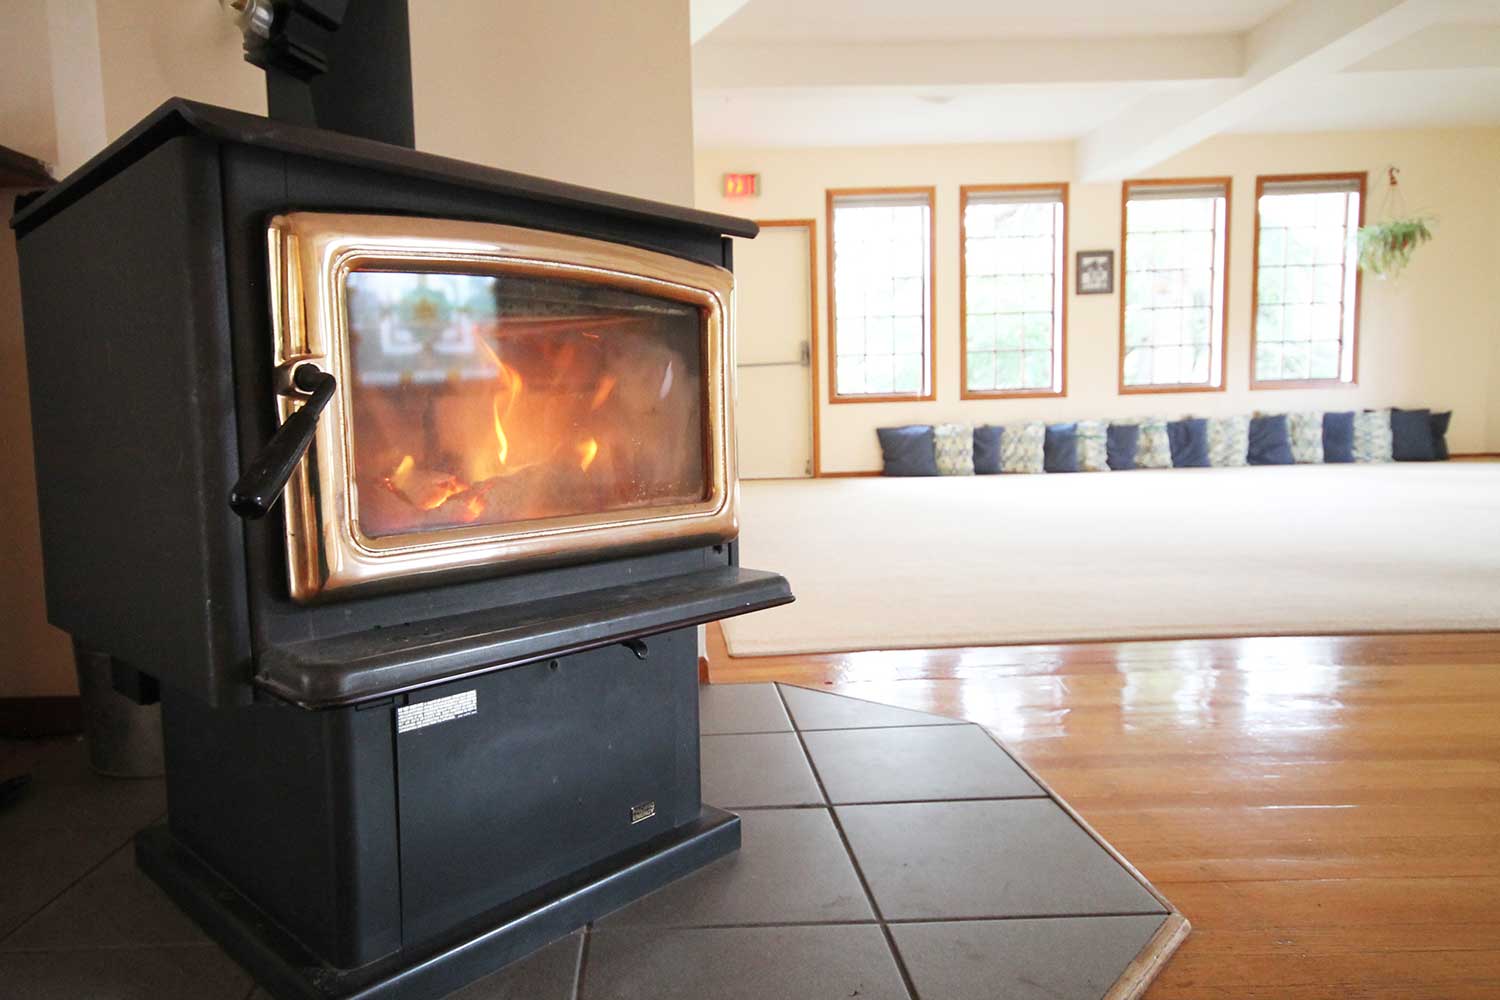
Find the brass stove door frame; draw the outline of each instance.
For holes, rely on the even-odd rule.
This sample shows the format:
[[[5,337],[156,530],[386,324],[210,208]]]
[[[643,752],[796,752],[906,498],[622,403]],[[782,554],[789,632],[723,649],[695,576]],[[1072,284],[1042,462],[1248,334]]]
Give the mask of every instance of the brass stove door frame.
[[[311,448],[290,479],[284,495],[289,590],[293,600],[303,604],[356,591],[388,590],[429,585],[435,576],[475,577],[681,545],[714,543],[736,538],[738,489],[733,449],[733,276],[728,270],[617,244],[503,225],[391,216],[291,212],[272,219],[267,230],[278,415],[283,422],[305,399],[291,384],[295,367],[310,362],[334,374],[341,385],[320,421]],[[359,531],[353,470],[352,375],[344,277],[359,269],[523,275],[589,282],[691,304],[701,309],[705,387],[708,498],[696,503],[524,521],[509,525],[477,525],[372,538]]]

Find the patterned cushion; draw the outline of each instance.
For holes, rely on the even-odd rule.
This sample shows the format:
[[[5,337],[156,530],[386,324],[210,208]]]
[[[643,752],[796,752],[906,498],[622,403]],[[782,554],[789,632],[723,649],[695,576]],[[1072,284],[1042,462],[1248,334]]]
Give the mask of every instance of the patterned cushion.
[[[1135,466],[1142,469],[1157,468],[1169,468],[1173,466],[1171,446],[1167,434],[1167,421],[1162,418],[1146,418],[1139,423],[1140,433],[1135,459]]]
[[[1044,422],[1008,423],[1001,438],[1001,473],[1042,473],[1044,469],[1044,448],[1046,429]]]
[[[1287,414],[1288,431],[1294,462],[1301,464],[1318,464],[1324,462],[1323,432],[1323,412],[1299,412]]]
[[[1354,424],[1354,461],[1361,463],[1393,462],[1393,440],[1390,409],[1356,412]]]
[[[1108,427],[1105,421],[1098,420],[1078,421],[1076,426],[1077,446],[1077,467],[1079,471],[1088,472],[1105,471],[1109,470],[1108,457]]]
[[[1208,424],[1208,441],[1210,465],[1214,467],[1236,467],[1248,465],[1250,419],[1247,415],[1210,418]]]
[[[946,476],[970,476],[975,474],[973,455],[973,430],[971,426],[960,424],[939,424],[934,427],[935,443],[935,459],[939,474]]]

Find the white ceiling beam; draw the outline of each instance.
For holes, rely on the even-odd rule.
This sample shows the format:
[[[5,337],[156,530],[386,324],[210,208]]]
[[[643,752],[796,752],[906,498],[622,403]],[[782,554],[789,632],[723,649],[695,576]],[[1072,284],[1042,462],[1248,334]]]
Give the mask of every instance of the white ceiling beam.
[[[1004,40],[950,43],[758,44],[705,42],[694,47],[694,85],[697,90],[720,91],[820,87],[898,87],[1209,80],[1240,77],[1245,71],[1243,37],[1234,34],[1179,37],[1082,38],[1070,40]]]
[[[717,28],[747,4],[748,0],[691,0],[690,9],[690,42],[695,45],[710,34]]]
[[[1500,67],[1500,25],[1454,24],[1440,24],[1427,28],[1383,51],[1361,60],[1346,69],[1349,73],[1418,71],[1493,68]]]
[[[1085,182],[1115,180],[1143,173],[1164,160],[1279,103],[1294,101],[1309,81],[1342,70],[1428,27],[1446,13],[1440,0],[1298,0],[1252,30],[1245,39],[1245,74],[1238,80],[1151,99],[1079,140],[1075,172]]]

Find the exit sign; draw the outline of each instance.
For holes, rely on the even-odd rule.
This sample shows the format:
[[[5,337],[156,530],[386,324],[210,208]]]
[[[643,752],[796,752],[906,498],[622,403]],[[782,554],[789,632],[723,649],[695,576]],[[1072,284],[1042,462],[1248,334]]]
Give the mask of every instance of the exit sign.
[[[723,177],[723,196],[728,197],[753,197],[760,195],[759,178],[758,173],[725,173]]]

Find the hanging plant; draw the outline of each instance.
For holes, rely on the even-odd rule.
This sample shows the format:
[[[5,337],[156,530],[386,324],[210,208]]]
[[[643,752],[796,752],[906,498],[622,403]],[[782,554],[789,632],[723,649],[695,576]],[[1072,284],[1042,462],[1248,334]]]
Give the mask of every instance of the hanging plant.
[[[1385,220],[1359,228],[1357,235],[1360,269],[1383,279],[1396,277],[1405,269],[1416,249],[1433,238],[1432,226],[1437,222],[1433,217],[1407,214],[1397,179],[1399,169],[1393,166],[1388,168],[1388,184],[1383,213]]]
[[[1363,227],[1358,232],[1359,265],[1361,269],[1380,278],[1395,277],[1407,266],[1414,251],[1434,237],[1430,225],[1434,220],[1424,217],[1410,217],[1382,222]]]

